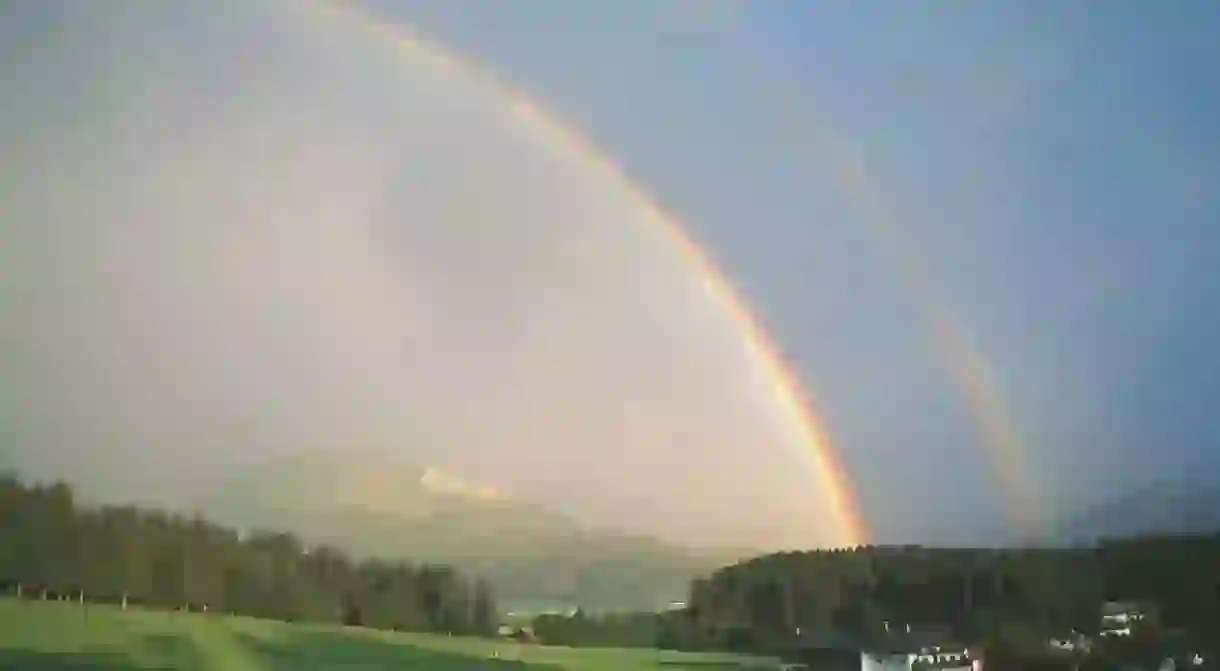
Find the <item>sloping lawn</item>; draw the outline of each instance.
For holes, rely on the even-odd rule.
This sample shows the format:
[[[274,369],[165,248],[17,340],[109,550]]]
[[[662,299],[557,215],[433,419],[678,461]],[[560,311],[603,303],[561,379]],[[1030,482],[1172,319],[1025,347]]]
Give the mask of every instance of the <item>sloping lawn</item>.
[[[530,670],[613,671],[635,669],[665,669],[671,671],[709,669],[776,668],[775,662],[724,655],[698,655],[655,650],[583,649],[525,645],[487,640],[418,634],[407,634],[317,625],[302,625],[246,618],[131,609],[124,611],[112,606],[0,599],[0,669],[20,669],[24,671],[152,669],[171,671],[283,671],[409,669],[445,671]]]

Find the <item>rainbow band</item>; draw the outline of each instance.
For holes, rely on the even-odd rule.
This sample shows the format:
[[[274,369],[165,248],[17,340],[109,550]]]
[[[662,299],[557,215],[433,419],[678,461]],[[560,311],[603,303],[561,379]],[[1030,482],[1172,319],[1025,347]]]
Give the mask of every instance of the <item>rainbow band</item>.
[[[668,215],[617,166],[590,142],[565,126],[520,92],[477,65],[418,35],[407,25],[385,23],[349,7],[335,4],[308,4],[321,18],[352,21],[402,49],[423,53],[455,73],[479,81],[503,95],[506,104],[518,120],[548,138],[554,146],[569,153],[595,174],[618,185],[636,202],[648,219],[660,227],[738,327],[750,359],[772,380],[775,400],[796,435],[800,459],[816,476],[835,524],[838,547],[852,547],[867,543],[869,533],[858,507],[849,478],[824,429],[812,410],[810,399],[795,373],[785,363],[760,322],[736,289],[676,219]]]

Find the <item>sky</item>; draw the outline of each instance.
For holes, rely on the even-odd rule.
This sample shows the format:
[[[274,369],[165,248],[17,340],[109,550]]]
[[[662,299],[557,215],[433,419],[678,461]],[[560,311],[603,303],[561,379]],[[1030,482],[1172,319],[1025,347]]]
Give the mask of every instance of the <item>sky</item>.
[[[1220,469],[1220,430],[1211,413],[1220,388],[1220,97],[1220,6],[1214,3],[957,5],[696,1],[494,3],[368,0],[336,14],[286,0],[201,6],[109,3],[103,8],[34,0],[7,4],[0,30],[0,282],[4,329],[0,457],[36,477],[70,477],[101,497],[172,501],[203,492],[267,459],[307,449],[381,449],[576,514],[688,542],[794,547],[836,542],[824,488],[732,315],[633,195],[515,116],[499,79],[579,133],[675,218],[739,290],[805,387],[876,541],[959,544],[991,541],[1024,514],[1054,519],[1150,484],[1203,485]],[[388,37],[407,28],[459,56],[464,65]]]

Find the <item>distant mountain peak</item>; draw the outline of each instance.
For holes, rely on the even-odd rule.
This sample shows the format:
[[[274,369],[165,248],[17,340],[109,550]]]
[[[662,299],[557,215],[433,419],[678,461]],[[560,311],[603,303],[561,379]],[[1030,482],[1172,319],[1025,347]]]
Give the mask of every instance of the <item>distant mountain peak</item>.
[[[504,501],[508,498],[492,486],[476,485],[464,480],[459,477],[439,470],[435,468],[427,468],[419,480],[420,485],[429,493],[451,495],[484,502]]]
[[[1213,533],[1220,531],[1220,486],[1185,486],[1177,482],[1167,482],[1145,487],[1091,509],[1081,515],[1065,520],[1056,528],[1056,540],[1069,544],[1092,543],[1105,538],[1119,538],[1150,534]]]
[[[303,453],[272,459],[260,467],[245,471],[198,506],[209,518],[239,528],[265,528],[292,532],[307,542],[336,546],[357,557],[396,557],[413,561],[446,563],[487,579],[505,601],[559,600],[597,609],[651,609],[683,597],[692,577],[708,573],[724,563],[720,557],[671,545],[663,540],[586,526],[581,520],[539,503],[509,497],[499,490],[438,467],[420,467],[393,456],[346,450],[326,453]]]

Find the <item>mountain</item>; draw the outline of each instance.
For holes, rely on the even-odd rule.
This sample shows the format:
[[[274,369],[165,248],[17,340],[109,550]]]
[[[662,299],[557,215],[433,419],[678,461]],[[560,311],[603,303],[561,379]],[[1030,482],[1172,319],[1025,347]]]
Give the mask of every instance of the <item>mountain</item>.
[[[525,604],[544,604],[558,608],[579,606],[587,610],[657,609],[685,597],[691,579],[741,557],[733,552],[700,553],[673,546],[652,538],[590,528],[571,518],[538,505],[512,500],[489,488],[471,485],[452,475],[367,454],[313,453],[272,460],[199,501],[195,509],[206,518],[242,529],[260,528],[290,531],[308,541],[336,546],[358,557],[390,557],[450,564],[488,579],[502,603],[510,609]]]
[[[1187,489],[1180,485],[1165,484],[1146,488],[1104,504],[1063,522],[1056,531],[1056,538],[1062,542],[1076,544],[1093,543],[1102,538],[1115,538],[1149,534],[1210,533],[1220,532],[1220,486]]]

